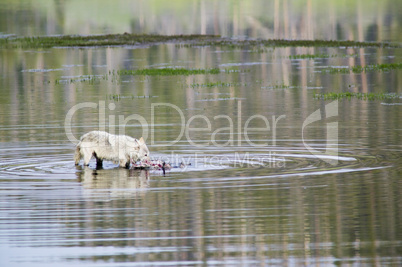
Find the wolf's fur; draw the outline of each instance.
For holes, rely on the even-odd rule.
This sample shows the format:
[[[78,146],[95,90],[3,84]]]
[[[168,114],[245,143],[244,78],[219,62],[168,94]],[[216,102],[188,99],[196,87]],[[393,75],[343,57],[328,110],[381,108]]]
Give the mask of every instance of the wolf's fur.
[[[85,134],[80,138],[80,141],[77,145],[74,157],[75,163],[77,166],[82,158],[84,158],[84,164],[89,166],[89,162],[93,156],[96,158],[97,163],[97,167],[102,166],[102,160],[110,160],[114,162],[118,162],[121,167],[129,168],[130,161],[135,162],[139,160],[143,160],[149,157],[149,151],[142,137],[138,140],[129,136],[123,135],[115,135],[100,131],[92,131]]]

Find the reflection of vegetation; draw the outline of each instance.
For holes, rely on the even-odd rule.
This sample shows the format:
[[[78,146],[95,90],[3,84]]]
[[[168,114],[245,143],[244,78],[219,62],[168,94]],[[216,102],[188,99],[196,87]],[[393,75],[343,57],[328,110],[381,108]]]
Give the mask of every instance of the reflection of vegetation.
[[[122,75],[143,75],[152,76],[161,75],[165,76],[176,75],[186,75],[207,74],[218,74],[221,72],[220,69],[216,68],[204,69],[195,69],[175,68],[151,68],[147,69],[127,70],[121,70],[117,71],[117,74]]]
[[[363,66],[357,65],[358,66],[348,67],[329,67],[324,69],[323,71],[326,72],[333,74],[340,73],[349,73],[351,72],[356,73],[360,73],[368,71],[388,71],[396,69],[402,69],[402,63],[391,63],[389,64],[379,64]]]
[[[265,51],[263,47],[399,47],[399,45],[386,43],[374,42],[341,41],[329,40],[286,40],[280,39],[258,40],[235,40],[227,38],[221,38],[215,35],[166,35],[128,34],[123,34],[94,35],[84,36],[71,35],[57,36],[31,37],[17,37],[0,38],[0,48],[40,48],[63,47],[77,47],[100,46],[111,46],[134,45],[154,44],[158,43],[173,42],[178,43],[177,47],[205,46],[209,45],[216,46],[222,46],[232,48],[243,48],[248,47],[254,49],[253,51]]]
[[[362,100],[380,100],[391,99],[400,98],[401,96],[391,93],[365,93],[345,92],[338,93],[332,92],[328,93],[320,94],[316,94],[315,93],[314,98],[321,99],[332,99],[330,100],[337,99],[347,99],[356,98]]]

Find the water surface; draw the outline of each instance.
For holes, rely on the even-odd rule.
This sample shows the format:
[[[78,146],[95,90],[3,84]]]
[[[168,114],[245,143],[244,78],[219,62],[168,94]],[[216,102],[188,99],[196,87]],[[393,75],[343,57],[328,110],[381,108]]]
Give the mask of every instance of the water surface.
[[[77,264],[81,266],[240,265],[401,265],[402,220],[401,213],[401,122],[402,110],[401,99],[366,101],[357,99],[333,101],[313,98],[315,93],[346,92],[402,93],[401,70],[340,74],[322,72],[323,67],[400,63],[400,48],[265,48],[261,50],[210,46],[182,48],[172,43],[140,48],[126,47],[77,49],[69,48],[0,50],[0,81],[0,266],[62,266]],[[94,161],[87,167],[73,165],[74,145],[65,133],[70,130],[75,138],[96,128],[137,137],[148,135],[147,142],[153,156],[175,164],[187,163],[186,169],[176,168],[166,173],[122,169],[108,161],[102,169],[96,170]],[[220,68],[221,74],[179,76],[142,76],[116,75],[118,70],[152,67]],[[330,58],[293,59],[288,56],[302,54],[328,54]],[[302,127],[307,118],[318,109],[322,119]],[[186,125],[204,130],[180,134]],[[394,31],[381,23],[377,32],[388,33]],[[337,105],[335,114],[324,108],[331,103]],[[51,34],[44,28],[38,27],[34,34]],[[376,40],[398,40],[399,36],[391,35]],[[328,139],[328,133],[336,129],[337,139]],[[359,14],[393,14],[390,10]],[[83,103],[87,105],[70,114],[72,109]],[[250,33],[251,38],[260,29],[256,26]],[[388,7],[392,1],[384,1],[381,7]],[[61,33],[70,33],[67,25]],[[140,115],[148,125],[141,125]],[[246,128],[266,128],[261,131]],[[326,157],[317,158],[317,153]]]

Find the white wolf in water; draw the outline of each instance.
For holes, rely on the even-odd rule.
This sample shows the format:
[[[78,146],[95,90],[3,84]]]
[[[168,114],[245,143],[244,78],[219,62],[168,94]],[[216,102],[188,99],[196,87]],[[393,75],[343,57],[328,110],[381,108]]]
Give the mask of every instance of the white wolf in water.
[[[92,131],[85,134],[80,138],[80,141],[77,145],[74,158],[75,160],[75,164],[78,165],[81,159],[84,158],[84,164],[88,165],[93,155],[96,159],[97,163],[97,167],[102,167],[102,160],[110,160],[114,162],[118,162],[121,167],[129,168],[130,161],[134,162],[141,160],[149,159],[149,151],[142,137],[138,140],[129,136],[123,135],[115,135],[100,131]]]

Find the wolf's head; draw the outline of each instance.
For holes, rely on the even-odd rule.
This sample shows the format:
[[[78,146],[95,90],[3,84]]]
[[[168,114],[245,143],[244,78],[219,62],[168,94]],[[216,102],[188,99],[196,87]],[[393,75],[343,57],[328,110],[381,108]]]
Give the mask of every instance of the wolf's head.
[[[139,146],[138,154],[138,158],[140,161],[149,160],[150,160],[150,153],[148,148],[142,136],[137,142]]]

